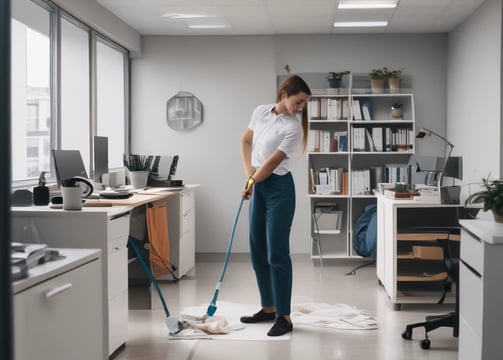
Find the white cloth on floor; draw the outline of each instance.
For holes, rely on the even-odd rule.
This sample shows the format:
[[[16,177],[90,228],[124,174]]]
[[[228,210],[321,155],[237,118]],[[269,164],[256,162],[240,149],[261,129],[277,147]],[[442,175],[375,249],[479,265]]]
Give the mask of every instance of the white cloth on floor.
[[[228,334],[234,331],[245,329],[244,325],[238,324],[230,324],[224,316],[215,316],[211,317],[203,316],[198,316],[187,314],[183,314],[179,317],[179,321],[184,325],[181,331],[173,336],[182,338],[191,337],[203,337],[208,335],[221,334]]]
[[[323,303],[303,303],[292,306],[291,318],[294,325],[306,325],[329,328],[348,330],[378,329],[377,321],[365,311],[345,304],[339,304],[331,305]]]

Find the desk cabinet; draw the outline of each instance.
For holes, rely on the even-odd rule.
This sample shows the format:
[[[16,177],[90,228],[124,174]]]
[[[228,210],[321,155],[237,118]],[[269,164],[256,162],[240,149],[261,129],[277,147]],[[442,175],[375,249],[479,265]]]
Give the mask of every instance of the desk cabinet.
[[[498,224],[492,221],[476,220],[461,220],[462,231],[461,235],[460,290],[459,360],[495,359],[503,354],[503,313],[501,309],[503,302],[503,290],[501,286],[501,275],[503,271],[502,261],[503,257],[503,224]]]
[[[377,275],[385,290],[394,309],[398,310],[404,303],[437,303],[441,297],[443,292],[442,281],[448,277],[444,271],[442,250],[435,247],[423,247],[414,245],[414,241],[433,241],[437,238],[445,238],[446,234],[430,234],[422,233],[416,228],[422,226],[458,226],[458,205],[438,204],[431,204],[410,200],[395,200],[379,195],[377,215],[378,219],[377,230],[377,261],[376,265]],[[455,303],[455,296],[452,294],[448,294],[445,302]]]
[[[195,190],[187,187],[181,191],[167,198],[168,203],[167,206],[169,227],[170,251],[170,257],[173,264],[178,268],[174,273],[179,279],[185,275],[195,267]],[[171,279],[171,275],[165,275],[159,279]]]
[[[49,262],[31,269],[29,277],[14,283],[13,288],[14,348],[16,360],[49,359],[67,359],[78,360],[103,359],[107,357],[105,348],[102,323],[103,313],[101,274],[101,259],[99,250],[68,249],[61,249],[60,253],[66,258]]]
[[[117,206],[106,208],[85,208],[81,211],[68,211],[51,209],[47,207],[12,208],[12,227],[13,241],[22,241],[35,242],[34,234],[38,234],[39,241],[53,247],[78,248],[97,248],[102,250],[103,265],[102,278],[104,316],[102,320],[104,329],[106,329],[104,340],[109,356],[126,342],[128,327],[128,294],[127,241],[129,233],[129,214],[130,208]],[[77,306],[74,311],[80,311]]]

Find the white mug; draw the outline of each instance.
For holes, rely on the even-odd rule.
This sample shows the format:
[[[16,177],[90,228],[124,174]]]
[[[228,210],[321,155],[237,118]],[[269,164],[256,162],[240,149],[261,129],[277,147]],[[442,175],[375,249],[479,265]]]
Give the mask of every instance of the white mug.
[[[63,201],[63,210],[82,210],[82,190],[80,186],[72,187],[63,187],[62,185],[61,190]]]
[[[117,171],[108,173],[102,175],[102,182],[105,186],[109,186],[113,189],[117,188],[123,185],[125,185],[125,175],[124,171]]]

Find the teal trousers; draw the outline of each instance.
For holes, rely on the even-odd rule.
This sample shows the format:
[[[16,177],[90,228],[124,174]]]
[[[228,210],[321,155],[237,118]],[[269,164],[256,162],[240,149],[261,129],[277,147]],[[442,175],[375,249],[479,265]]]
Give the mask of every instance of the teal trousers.
[[[292,281],[292,264],[290,256],[290,234],[295,208],[295,186],[291,172],[281,176],[273,174],[264,181],[255,184],[250,202],[249,221],[250,232],[249,236],[251,260],[255,273],[261,300],[261,307],[275,306],[277,315],[289,315],[291,307]]]

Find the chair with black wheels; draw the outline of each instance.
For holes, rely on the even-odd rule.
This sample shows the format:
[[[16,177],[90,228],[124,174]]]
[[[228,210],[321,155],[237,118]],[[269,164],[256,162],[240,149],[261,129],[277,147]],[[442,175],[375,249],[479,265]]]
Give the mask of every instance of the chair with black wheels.
[[[458,338],[459,332],[459,287],[458,283],[459,273],[459,254],[454,255],[451,247],[452,243],[456,243],[459,251],[459,241],[460,229],[457,227],[422,227],[421,231],[433,233],[444,233],[445,237],[436,239],[436,241],[419,241],[414,243],[421,246],[432,246],[441,247],[443,251],[443,261],[448,277],[444,282],[444,288],[442,296],[438,303],[443,304],[447,292],[450,288],[451,282],[456,285],[456,291],[455,310],[449,313],[442,315],[426,316],[425,321],[411,324],[408,324],[402,334],[402,339],[411,340],[414,328],[424,327],[425,331],[425,338],[420,341],[421,349],[429,349],[431,344],[428,335],[429,332],[440,327],[449,327],[453,328],[453,336]]]

